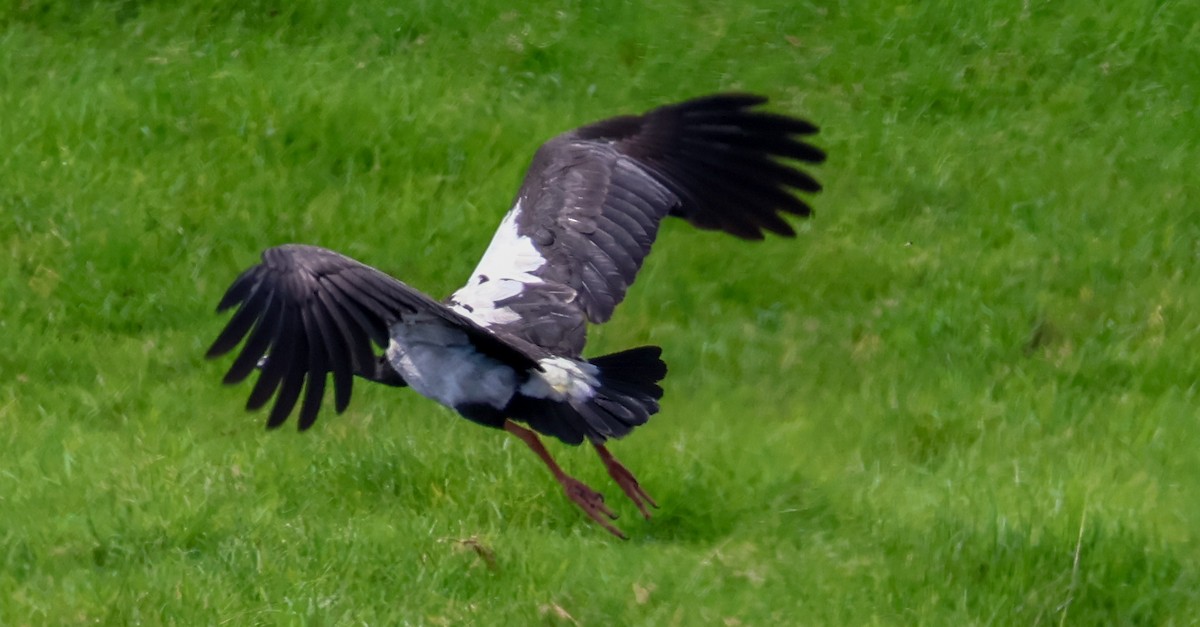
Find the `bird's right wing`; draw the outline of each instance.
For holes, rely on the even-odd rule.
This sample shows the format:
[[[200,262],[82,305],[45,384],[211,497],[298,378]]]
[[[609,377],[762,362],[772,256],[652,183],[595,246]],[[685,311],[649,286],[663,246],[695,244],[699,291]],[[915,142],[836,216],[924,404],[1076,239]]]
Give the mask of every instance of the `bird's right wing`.
[[[226,354],[245,339],[245,343],[224,378],[225,384],[239,383],[260,366],[261,371],[246,406],[250,411],[262,407],[274,395],[276,399],[267,423],[271,429],[282,424],[294,408],[303,388],[304,396],[299,418],[301,431],[314,423],[325,391],[327,373],[332,373],[336,412],[344,411],[350,399],[354,374],[368,372],[377,360],[371,344],[388,347],[390,326],[408,316],[425,315],[439,317],[464,331],[477,350],[517,369],[537,368],[536,354],[501,337],[411,287],[371,267],[324,248],[302,245],[285,245],[263,251],[261,263],[243,272],[231,285],[217,307],[219,313],[238,304],[238,308],[206,354],[209,359]]]
[[[584,342],[585,322],[607,322],[638,273],[666,215],[679,216],[699,228],[721,230],[743,239],[762,239],[764,230],[790,237],[796,233],[782,215],[808,216],[812,210],[795,192],[818,192],[820,184],[799,166],[823,162],[825,153],[805,140],[819,129],[805,120],[755,109],[767,98],[745,94],[719,94],[656,108],[642,115],[616,117],[578,128],[548,141],[537,151],[515,202],[468,283],[451,297],[453,303],[486,325],[521,336],[563,354],[578,353]]]

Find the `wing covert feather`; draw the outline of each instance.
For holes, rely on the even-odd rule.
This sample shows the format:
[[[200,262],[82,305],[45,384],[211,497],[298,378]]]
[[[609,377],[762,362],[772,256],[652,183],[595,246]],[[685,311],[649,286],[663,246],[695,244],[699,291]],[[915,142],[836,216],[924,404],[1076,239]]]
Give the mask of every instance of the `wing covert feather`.
[[[624,115],[590,124],[550,139],[537,150],[513,206],[472,278],[450,301],[489,327],[539,342],[525,331],[529,316],[559,315],[574,330],[548,349],[563,354],[579,354],[586,339],[586,327],[565,313],[572,308],[589,323],[607,322],[636,277],[655,240],[663,218],[676,215],[699,228],[721,230],[743,239],[761,240],[767,231],[790,238],[796,234],[784,215],[809,216],[812,208],[796,194],[818,192],[822,186],[801,166],[823,162],[824,152],[806,140],[819,129],[805,119],[755,109],[768,100],[756,94],[717,94],[657,108],[639,116]],[[519,295],[489,302],[485,280],[514,281]],[[530,247],[541,263],[526,268]],[[541,289],[537,284],[569,287],[569,291]],[[523,305],[520,316],[513,304]],[[517,262],[516,250],[525,251]]]

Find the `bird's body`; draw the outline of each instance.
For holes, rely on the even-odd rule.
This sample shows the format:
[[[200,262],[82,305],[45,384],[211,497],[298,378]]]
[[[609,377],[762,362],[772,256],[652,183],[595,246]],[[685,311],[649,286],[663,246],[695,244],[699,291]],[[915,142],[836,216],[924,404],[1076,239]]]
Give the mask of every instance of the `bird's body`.
[[[415,320],[398,322],[390,328],[390,342],[386,353],[389,363],[413,390],[448,407],[457,408],[474,405],[484,405],[500,410],[507,406],[519,384],[517,372],[513,367],[477,351],[461,330],[438,319],[430,317],[420,317]]]
[[[596,394],[598,369],[585,361],[561,357],[540,358],[533,367],[519,369],[478,351],[461,330],[436,318],[418,316],[415,320],[396,323],[390,329],[390,342],[385,355],[391,366],[414,391],[470,417],[491,413],[503,414],[515,397],[562,402],[585,402]]]
[[[522,439],[544,460],[572,500],[611,532],[621,535],[604,517],[616,517],[599,494],[562,472],[533,431],[573,444],[591,441],[614,480],[648,518],[647,504],[656,504],[605,447],[607,439],[623,437],[658,411],[666,369],[659,347],[646,346],[591,359],[582,357],[589,325],[607,321],[638,273],[665,217],[676,215],[700,228],[721,230],[746,239],[761,239],[764,230],[787,236],[795,234],[779,212],[805,216],[811,211],[791,190],[818,191],[816,180],[780,159],[820,163],[825,154],[795,137],[815,133],[817,128],[800,119],[750,110],[765,98],[728,93],[661,107],[644,115],[612,118],[565,133],[544,144],[537,152],[516,199],[466,284],[441,303],[377,270],[325,248],[292,244],[266,250],[261,263],[242,273],[229,289],[217,309],[240,306],[207,354],[220,356],[246,341],[224,380],[238,383],[256,369],[261,371],[246,407],[256,409],[276,397],[267,426],[280,426],[300,401],[299,428],[306,429],[315,421],[330,374],[338,412],[348,406],[354,376],[394,386],[406,386],[478,423],[504,429]],[[385,349],[380,358],[371,345]]]

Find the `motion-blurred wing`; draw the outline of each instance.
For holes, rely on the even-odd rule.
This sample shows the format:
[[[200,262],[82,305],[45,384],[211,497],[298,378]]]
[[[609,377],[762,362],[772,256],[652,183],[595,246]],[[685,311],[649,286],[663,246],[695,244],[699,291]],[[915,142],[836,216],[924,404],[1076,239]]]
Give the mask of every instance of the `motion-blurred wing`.
[[[820,191],[818,182],[799,168],[799,163],[821,163],[825,153],[801,139],[818,131],[812,123],[796,118],[753,109],[767,101],[765,97],[726,93],[657,108],[641,116],[621,116],[589,125],[554,138],[538,149],[515,202],[467,285],[451,297],[452,304],[490,328],[502,329],[552,350],[577,354],[582,349],[587,322],[607,322],[635,278],[656,237],[663,217],[677,215],[700,228],[721,230],[744,239],[762,239],[764,230],[790,237],[796,233],[781,214],[808,216],[812,209],[794,193]]]
[[[440,317],[463,329],[479,351],[520,369],[536,367],[535,359],[467,318],[384,273],[332,251],[314,246],[287,245],[265,250],[261,263],[241,273],[218,304],[218,313],[238,304],[238,308],[206,354],[209,359],[224,355],[246,340],[223,380],[228,384],[239,383],[259,366],[261,371],[246,406],[250,411],[263,407],[273,395],[276,399],[266,424],[272,429],[284,423],[303,392],[298,428],[305,430],[314,423],[325,391],[327,374],[332,373],[336,412],[342,412],[350,401],[354,374],[373,371],[376,359],[371,343],[383,348],[389,344],[389,326],[405,317],[420,314]]]

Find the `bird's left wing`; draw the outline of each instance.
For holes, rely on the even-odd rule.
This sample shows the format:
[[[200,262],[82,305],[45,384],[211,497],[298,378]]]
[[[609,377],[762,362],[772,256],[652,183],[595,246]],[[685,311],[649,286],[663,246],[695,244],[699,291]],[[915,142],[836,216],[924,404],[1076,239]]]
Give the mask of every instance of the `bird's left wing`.
[[[284,423],[304,391],[298,426],[304,431],[314,423],[325,391],[327,374],[332,373],[336,411],[340,413],[349,403],[354,375],[372,371],[376,358],[371,343],[383,348],[389,344],[389,326],[411,315],[437,316],[463,330],[478,350],[518,369],[537,368],[537,354],[528,347],[502,338],[442,304],[378,270],[324,248],[302,245],[285,245],[263,251],[262,262],[239,275],[217,306],[218,312],[239,306],[205,356],[212,358],[226,354],[246,339],[223,381],[228,385],[242,381],[258,367],[260,374],[247,402],[247,410],[258,409],[276,396],[267,424],[271,429]]]

